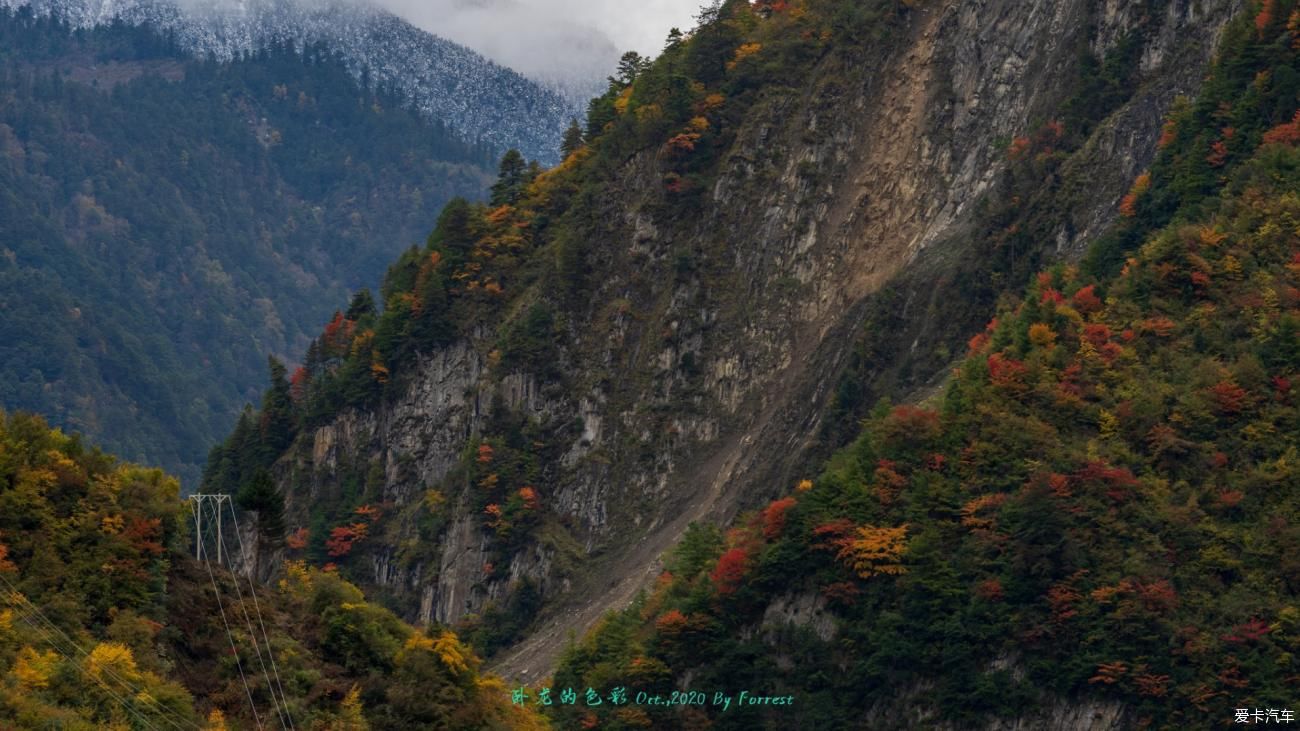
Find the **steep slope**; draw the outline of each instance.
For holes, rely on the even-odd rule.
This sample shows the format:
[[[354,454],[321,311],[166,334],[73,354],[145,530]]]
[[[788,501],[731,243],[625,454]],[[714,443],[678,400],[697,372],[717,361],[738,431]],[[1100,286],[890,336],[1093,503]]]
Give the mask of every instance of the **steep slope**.
[[[1284,707],[1300,685],[1294,654],[1300,647],[1300,470],[1300,413],[1293,385],[1300,371],[1300,52],[1300,14],[1295,3],[1267,2],[1231,27],[1199,101],[1185,105],[1166,123],[1160,156],[1123,202],[1124,221],[1090,251],[1083,267],[1062,264],[1045,271],[974,338],[943,395],[919,406],[880,404],[856,441],[788,495],[741,519],[728,534],[699,527],[675,550],[653,591],[570,650],[555,677],[556,687],[634,688],[651,694],[703,688],[795,699],[793,705],[616,709],[574,706],[557,709],[561,724],[597,728],[1042,728],[1046,729],[1217,728],[1233,724],[1241,709]]]
[[[0,699],[0,724],[8,728],[161,728],[246,729],[280,725],[271,699],[281,697],[295,727],[338,730],[436,728],[481,729],[542,729],[545,724],[522,708],[512,708],[503,682],[477,672],[478,661],[450,632],[419,633],[362,598],[359,591],[334,575],[294,568],[277,589],[262,589],[255,606],[245,581],[241,597],[232,576],[218,566],[212,574],[191,557],[190,511],[180,499],[177,481],[156,470],[125,464],[45,426],[36,416],[0,414]],[[273,676],[262,671],[264,648],[273,648],[277,671]],[[225,614],[236,625],[228,635]]]
[[[396,96],[361,92],[340,60],[314,48],[306,56],[281,48],[226,64],[193,61],[151,30],[121,26],[72,35],[67,27],[0,9],[0,364],[0,405],[43,413],[56,423],[87,434],[129,458],[160,463],[194,486],[207,449],[234,423],[265,377],[268,354],[297,358],[330,311],[330,302],[379,279],[386,261],[419,236],[444,202],[458,195],[478,196],[488,180],[482,166],[491,153],[463,143],[442,125],[424,121]]]
[[[423,31],[370,3],[360,0],[209,0],[198,2],[163,0],[126,0],[118,3],[93,0],[3,0],[0,5],[12,8],[29,7],[38,15],[55,14],[79,28],[99,27],[119,20],[134,25],[146,25],[174,38],[183,49],[200,59],[212,56],[226,61],[280,44],[293,43],[297,48],[318,45],[341,55],[354,75],[367,84],[379,84],[409,99],[432,118],[450,126],[469,143],[482,142],[498,152],[515,147],[535,159],[554,162],[565,123],[578,111],[559,95],[461,46]]]
[[[721,3],[692,34],[591,104],[585,147],[537,178],[506,168],[492,206],[448,206],[425,250],[411,252],[391,268],[380,314],[363,308],[340,314],[321,339],[272,418],[297,425],[294,446],[276,459],[254,452],[259,429],[251,417],[206,473],[211,488],[237,491],[259,467],[273,469],[301,549],[309,558],[340,561],[342,570],[420,620],[457,622],[486,650],[519,644],[496,661],[511,672],[534,679],[549,668],[570,629],[582,630],[654,579],[656,559],[697,519],[726,520],[793,485],[806,467],[854,433],[841,427],[880,395],[903,394],[942,371],[1005,291],[1018,290],[1046,258],[1074,255],[1113,218],[1130,183],[1153,157],[1164,115],[1179,94],[1195,93],[1233,3],[867,3],[822,0],[796,3]],[[352,511],[377,505],[384,519],[356,537]],[[897,318],[887,334],[918,333],[904,342],[878,338],[885,317]],[[861,373],[864,361],[872,372],[835,389],[840,373]],[[269,551],[260,570],[272,568],[279,555]]]

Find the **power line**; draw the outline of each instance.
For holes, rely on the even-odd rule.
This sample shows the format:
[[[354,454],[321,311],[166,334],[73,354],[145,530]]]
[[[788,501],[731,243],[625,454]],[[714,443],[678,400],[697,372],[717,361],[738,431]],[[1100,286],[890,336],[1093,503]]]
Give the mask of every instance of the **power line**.
[[[202,560],[205,552],[201,533],[197,536],[198,544],[196,551],[201,563],[206,567],[218,605],[223,624],[233,653],[239,674],[247,695],[256,725],[259,729],[263,728],[242,665],[234,639],[229,625],[210,561]],[[192,504],[197,521],[201,521],[203,500],[192,500]]]
[[[33,603],[14,587],[4,576],[0,574],[0,579],[9,591],[10,604],[22,612],[27,611],[21,617],[48,642],[53,650],[106,691],[129,712],[149,728],[155,728],[133,706],[114,692],[102,678],[94,676],[76,660],[68,656],[66,646],[61,647],[54,637],[55,632],[83,658],[89,658],[89,654],[74,640],[55,624]],[[124,686],[133,696],[145,698],[152,702],[156,710],[163,719],[176,728],[185,728],[183,723],[193,728],[200,728],[198,725],[181,717],[179,724],[175,713],[163,705],[155,698],[120,675],[109,666],[104,666],[103,672]]]
[[[257,635],[252,626],[251,619],[244,601],[237,572],[231,571],[240,608],[245,620],[249,635],[254,644],[255,651],[270,693],[274,709],[283,729],[287,729],[285,718],[280,708],[280,704],[276,696],[276,689],[273,684],[263,656]],[[241,558],[245,557],[242,548],[242,537],[241,540]],[[250,591],[252,588],[252,584],[250,579]],[[270,651],[269,641],[267,650]],[[236,525],[236,532],[238,535],[238,529]]]
[[[157,728],[128,701],[114,692],[102,678],[98,678],[74,659],[70,658],[59,647],[53,638],[32,616],[25,614],[20,614],[21,618],[47,642],[59,656],[69,664],[77,668],[78,672],[97,684],[131,715],[146,728],[151,729]]]
[[[89,653],[65,632],[48,618],[33,602],[20,592],[9,582],[0,575],[0,581],[4,581],[5,585],[10,591],[11,603],[18,604],[21,612],[21,605],[25,604],[32,614],[42,621],[46,629],[55,632],[83,658],[89,658]],[[111,667],[103,667],[103,671],[110,677],[123,685],[127,690],[136,695],[141,694],[141,690]],[[145,693],[145,697],[153,701],[158,711],[173,725],[177,725],[175,720],[176,714],[162,705],[149,694]],[[193,723],[181,717],[182,722],[194,725]],[[58,646],[53,644],[58,651]]]
[[[257,598],[253,578],[249,576],[250,591],[261,630],[263,639],[267,647],[267,655],[269,656],[276,683],[284,709],[284,715],[288,720],[289,728],[293,730],[294,724],[289,709],[287,698],[284,692],[281,679],[260,609],[260,604]],[[231,508],[241,559],[247,559],[236,512],[232,503]],[[238,576],[236,575],[236,585],[238,588]],[[254,572],[257,567],[254,563]],[[253,637],[256,643],[256,636]]]

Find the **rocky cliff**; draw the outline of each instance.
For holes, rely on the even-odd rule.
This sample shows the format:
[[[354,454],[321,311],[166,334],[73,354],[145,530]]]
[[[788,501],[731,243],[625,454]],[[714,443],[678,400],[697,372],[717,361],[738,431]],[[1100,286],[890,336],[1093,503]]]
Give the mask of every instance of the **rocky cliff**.
[[[563,258],[565,246],[580,246],[585,285],[575,297],[535,286],[510,299],[496,318],[406,366],[401,392],[362,407],[350,407],[302,433],[274,468],[287,500],[290,527],[308,524],[313,507],[365,493],[386,505],[384,517],[349,558],[351,570],[419,620],[451,623],[509,603],[525,582],[541,596],[541,613],[496,661],[499,671],[526,679],[545,674],[571,631],[584,632],[606,610],[624,605],[659,571],[655,561],[694,520],[724,521],[791,487],[814,458],[837,444],[831,419],[851,420],[877,396],[903,398],[938,375],[991,313],[998,294],[1018,287],[1045,258],[1073,257],[1117,215],[1119,200],[1154,155],[1162,121],[1178,96],[1195,94],[1222,26],[1241,3],[1230,0],[1073,0],[1051,4],[988,0],[920,3],[897,11],[874,36],[830,44],[793,83],[749,89],[747,106],[704,189],[682,205],[664,147],[644,144],[600,173],[598,194],[574,197],[563,214],[582,221],[583,241],[550,241],[537,258]],[[475,444],[509,432],[535,465],[528,483],[540,495],[541,523],[524,541],[505,542],[487,527],[476,494]],[[542,360],[522,367],[500,356],[499,338],[538,301],[553,306],[552,348]],[[1120,91],[1091,83],[1115,65],[1122,68]],[[847,368],[862,377],[863,393],[836,391]]]

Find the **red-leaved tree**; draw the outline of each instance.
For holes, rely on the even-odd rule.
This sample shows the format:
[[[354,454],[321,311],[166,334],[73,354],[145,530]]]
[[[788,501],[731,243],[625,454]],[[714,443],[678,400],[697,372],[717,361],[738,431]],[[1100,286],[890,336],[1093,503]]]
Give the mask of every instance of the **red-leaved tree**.
[[[779,537],[784,530],[786,522],[786,512],[798,503],[793,497],[786,497],[771,503],[763,512],[763,534],[765,539],[773,540]]]
[[[748,567],[749,557],[746,551],[740,548],[732,548],[722,554],[715,568],[710,574],[710,578],[718,594],[725,596],[733,593],[739,588]]]

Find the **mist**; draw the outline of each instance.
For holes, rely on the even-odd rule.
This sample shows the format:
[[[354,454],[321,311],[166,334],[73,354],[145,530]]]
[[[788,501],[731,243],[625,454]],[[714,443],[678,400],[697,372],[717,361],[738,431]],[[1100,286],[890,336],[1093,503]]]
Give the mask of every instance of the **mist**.
[[[703,0],[376,0],[381,5],[423,29],[467,46],[534,79],[565,87],[578,93],[591,90],[612,73],[618,57],[628,49],[650,56],[659,54],[670,27],[690,28]]]

